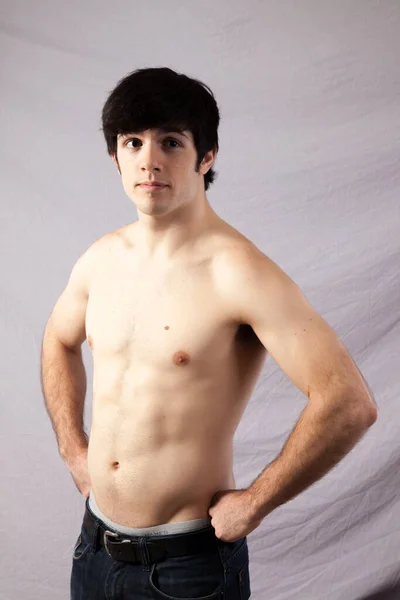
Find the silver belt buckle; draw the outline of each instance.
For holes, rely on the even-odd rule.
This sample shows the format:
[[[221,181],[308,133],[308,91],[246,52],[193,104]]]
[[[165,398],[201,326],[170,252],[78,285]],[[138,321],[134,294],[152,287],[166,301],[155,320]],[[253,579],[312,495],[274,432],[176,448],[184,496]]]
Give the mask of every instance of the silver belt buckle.
[[[107,536],[120,537],[119,534],[106,530],[103,536],[104,544],[107,554],[112,558],[113,558],[108,549],[107,542]],[[124,543],[131,544],[131,541],[128,539],[123,539],[122,538],[121,543]]]
[[[109,551],[107,543],[107,536],[120,537],[116,533],[106,530],[104,533],[103,538],[104,542],[104,546],[108,555],[112,558],[112,557]]]

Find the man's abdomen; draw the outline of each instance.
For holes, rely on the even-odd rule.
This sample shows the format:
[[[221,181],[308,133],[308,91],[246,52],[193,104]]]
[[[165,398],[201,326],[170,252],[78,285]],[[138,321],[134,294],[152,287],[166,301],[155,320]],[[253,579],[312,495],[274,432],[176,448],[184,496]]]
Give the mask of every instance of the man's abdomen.
[[[88,451],[88,465],[92,488],[98,505],[102,512],[115,522],[131,527],[148,527],[169,522],[192,520],[208,516],[208,510],[212,496],[220,489],[235,489],[232,471],[232,435],[224,429],[223,425],[213,422],[208,427],[204,420],[182,419],[182,432],[168,422],[168,414],[161,420],[156,416],[153,423],[139,414],[129,417],[113,414],[112,407],[104,407],[93,420]],[[167,436],[173,430],[174,435]]]

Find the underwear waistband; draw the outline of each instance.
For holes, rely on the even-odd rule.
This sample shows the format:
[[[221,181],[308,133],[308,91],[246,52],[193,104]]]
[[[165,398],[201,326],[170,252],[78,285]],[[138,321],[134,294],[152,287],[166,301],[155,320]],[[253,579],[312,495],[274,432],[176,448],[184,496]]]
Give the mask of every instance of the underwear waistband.
[[[211,517],[206,517],[198,519],[180,522],[169,523],[143,528],[134,528],[119,524],[111,520],[105,515],[102,513],[97,504],[92,490],[91,489],[88,501],[89,507],[93,514],[106,524],[110,528],[122,534],[133,536],[145,536],[166,535],[191,532],[199,530],[209,526],[211,523]]]

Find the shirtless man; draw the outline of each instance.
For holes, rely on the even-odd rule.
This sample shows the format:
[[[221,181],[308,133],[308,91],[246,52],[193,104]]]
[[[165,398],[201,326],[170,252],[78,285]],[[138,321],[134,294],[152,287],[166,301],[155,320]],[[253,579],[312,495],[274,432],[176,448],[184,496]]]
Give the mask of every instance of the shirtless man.
[[[242,599],[250,597],[247,537],[273,509],[294,497],[333,467],[353,447],[378,417],[375,403],[359,370],[330,326],[316,313],[295,283],[241,233],[221,219],[210,206],[205,192],[214,177],[212,169],[218,151],[217,132],[219,117],[214,97],[200,83],[166,69],[147,69],[129,75],[117,85],[103,108],[103,130],[125,191],[137,208],[138,221],[102,236],[79,258],[46,326],[42,351],[42,387],[61,455],[85,501],[85,515],[74,551],[71,584],[71,598],[173,598]],[[281,453],[247,489],[236,490],[233,475],[233,437],[264,364],[268,352],[309,401]],[[91,349],[94,367],[92,423],[89,439],[83,429],[83,410],[87,383],[80,347],[86,338]],[[177,112],[182,128],[175,125]],[[157,180],[162,186],[150,187]]]

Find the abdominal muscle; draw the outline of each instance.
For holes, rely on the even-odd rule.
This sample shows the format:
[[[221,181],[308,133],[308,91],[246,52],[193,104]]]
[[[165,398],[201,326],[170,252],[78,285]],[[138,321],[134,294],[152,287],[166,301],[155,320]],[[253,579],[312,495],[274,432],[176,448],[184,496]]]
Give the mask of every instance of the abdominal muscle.
[[[233,451],[232,447],[233,435],[240,417],[232,402],[232,396],[223,398],[220,390],[196,390],[195,383],[191,389],[190,383],[171,394],[171,390],[159,389],[154,385],[124,391],[119,398],[98,392],[93,398],[93,414],[88,453],[88,465],[93,494],[101,511],[114,522],[130,527],[146,527],[207,517],[212,497],[219,490],[236,488],[232,471]]]

